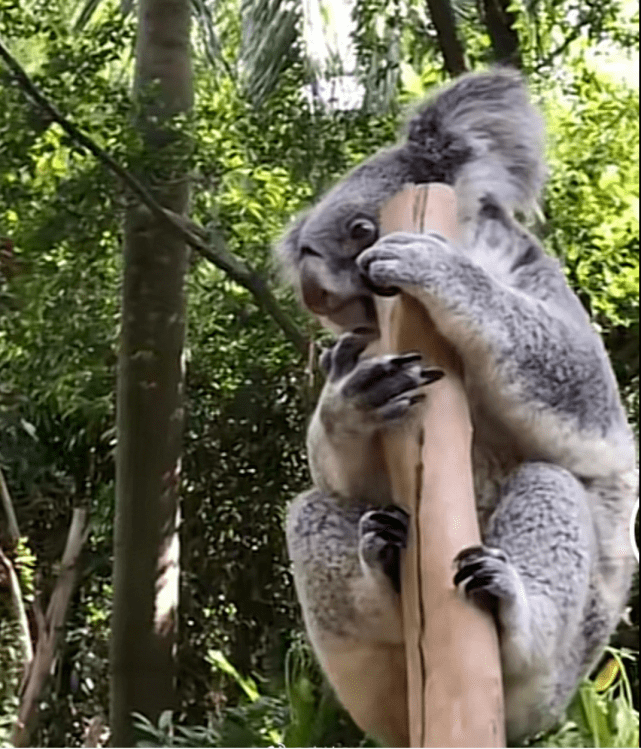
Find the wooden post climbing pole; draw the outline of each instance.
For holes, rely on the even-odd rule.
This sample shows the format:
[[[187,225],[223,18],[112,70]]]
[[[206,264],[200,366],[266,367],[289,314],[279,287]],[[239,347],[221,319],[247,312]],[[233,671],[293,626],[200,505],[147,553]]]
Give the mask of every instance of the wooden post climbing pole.
[[[383,346],[393,352],[421,351],[427,364],[442,368],[447,376],[429,387],[424,416],[418,425],[385,438],[384,450],[396,502],[410,511],[410,537],[403,564],[402,591],[404,630],[407,660],[410,740],[413,747],[505,747],[502,685],[497,634],[493,617],[462,597],[453,585],[453,559],[463,548],[481,543],[474,497],[471,458],[472,426],[464,387],[462,365],[454,349],[439,335],[426,310],[413,298],[403,293],[396,297],[379,299]],[[398,230],[419,232],[434,230],[451,239],[456,236],[456,204],[454,191],[446,185],[434,183],[427,185],[410,185],[386,204],[381,216],[381,234]]]

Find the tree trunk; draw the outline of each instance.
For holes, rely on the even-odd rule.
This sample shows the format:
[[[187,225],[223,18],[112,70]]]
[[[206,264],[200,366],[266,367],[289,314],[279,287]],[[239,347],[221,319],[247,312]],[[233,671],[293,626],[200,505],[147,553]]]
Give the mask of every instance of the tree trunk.
[[[429,13],[437,33],[438,42],[444,59],[446,69],[453,78],[467,71],[463,46],[457,34],[456,21],[449,0],[426,0]]]
[[[113,746],[133,746],[134,740],[131,712],[140,712],[155,723],[163,710],[175,708],[175,660],[179,575],[179,547],[178,534],[180,463],[183,419],[185,308],[184,285],[188,252],[186,244],[139,203],[129,207],[125,221],[121,348],[118,371],[116,501],[111,670],[111,729]],[[192,80],[190,56],[190,0],[140,0],[138,7],[138,31],[134,90],[139,108],[138,125],[144,142],[143,155],[136,169],[161,205],[183,215],[188,203],[187,138],[174,128],[171,118],[190,109],[192,101]]]
[[[510,65],[521,69],[522,63],[520,53],[518,32],[514,28],[516,17],[514,13],[508,9],[510,5],[510,0],[483,0],[482,7],[483,19],[491,40],[495,62],[505,65]]]

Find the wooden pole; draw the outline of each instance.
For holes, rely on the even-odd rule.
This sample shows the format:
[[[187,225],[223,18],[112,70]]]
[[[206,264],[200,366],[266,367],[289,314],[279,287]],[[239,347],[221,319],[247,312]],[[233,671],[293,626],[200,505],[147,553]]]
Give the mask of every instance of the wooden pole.
[[[462,365],[455,351],[438,333],[424,308],[413,298],[403,294],[392,299],[379,299],[383,347],[394,352],[421,351],[427,363],[444,369],[446,377],[429,386],[425,411],[421,423],[385,438],[385,456],[391,478],[395,502],[407,509],[411,516],[409,541],[403,564],[402,599],[407,665],[410,745],[414,747],[505,747],[502,683],[497,633],[493,617],[462,597],[453,585],[453,561],[459,550],[481,543],[475,504],[471,460],[472,426],[462,378]],[[410,185],[386,204],[381,216],[381,234],[402,230],[420,233],[432,229],[451,239],[456,235],[456,202],[452,188],[435,183],[427,185]]]

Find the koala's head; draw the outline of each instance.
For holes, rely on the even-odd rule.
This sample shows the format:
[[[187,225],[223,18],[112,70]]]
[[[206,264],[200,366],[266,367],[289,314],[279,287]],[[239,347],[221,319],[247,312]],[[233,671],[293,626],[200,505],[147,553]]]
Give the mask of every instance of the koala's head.
[[[457,187],[460,214],[468,209],[461,206],[468,201],[477,207],[486,195],[508,210],[526,204],[539,192],[544,172],[541,156],[541,130],[538,116],[529,103],[523,81],[516,72],[500,68],[489,72],[461,77],[420,110],[409,124],[406,143],[382,152],[357,168],[306,215],[299,219],[277,249],[280,259],[303,304],[327,326],[337,331],[376,330],[376,318],[372,292],[360,274],[355,261],[359,254],[376,242],[380,234],[379,218],[382,206],[407,183],[443,182]]]
[[[376,242],[380,235],[379,223],[381,207],[406,184],[439,180],[452,183],[456,164],[464,162],[467,151],[460,143],[443,143],[438,165],[419,151],[418,145],[411,140],[402,146],[382,152],[360,166],[330,192],[307,214],[299,219],[283,240],[277,250],[289,279],[296,289],[303,304],[328,327],[336,331],[373,332],[376,328],[376,316],[372,290],[361,275],[355,261],[359,254]],[[453,158],[446,160],[448,151]]]
[[[371,291],[360,274],[355,261],[359,254],[376,242],[379,237],[379,215],[381,206],[412,178],[403,158],[401,148],[380,155],[362,165],[324,197],[308,214],[301,218],[284,238],[278,250],[283,265],[303,304],[327,326],[339,332],[347,330],[364,332],[375,327],[375,310]]]

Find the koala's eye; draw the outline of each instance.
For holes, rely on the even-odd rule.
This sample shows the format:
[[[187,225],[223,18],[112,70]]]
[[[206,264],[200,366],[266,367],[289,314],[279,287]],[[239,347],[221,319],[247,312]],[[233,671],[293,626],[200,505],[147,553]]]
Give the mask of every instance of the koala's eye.
[[[374,222],[364,217],[360,217],[353,220],[350,224],[348,228],[350,238],[357,244],[360,250],[370,246],[378,239],[378,228]]]

